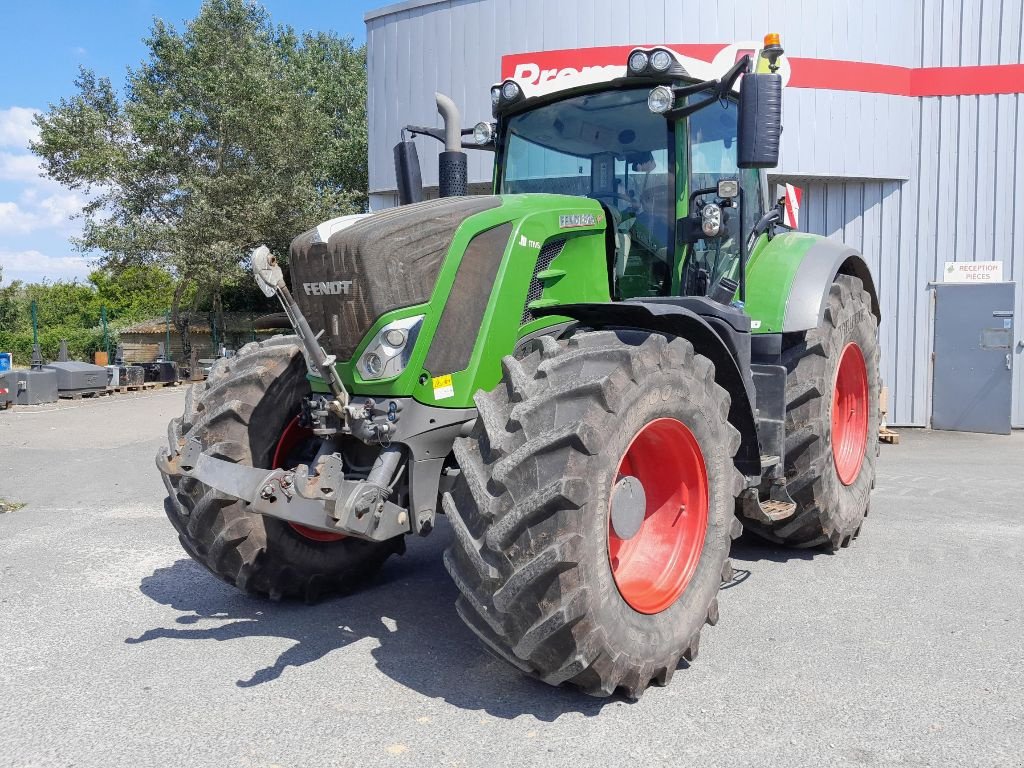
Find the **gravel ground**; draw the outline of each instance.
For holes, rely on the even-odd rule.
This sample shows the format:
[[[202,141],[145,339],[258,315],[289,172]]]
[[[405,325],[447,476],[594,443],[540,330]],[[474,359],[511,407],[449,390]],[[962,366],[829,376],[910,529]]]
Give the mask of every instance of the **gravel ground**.
[[[454,613],[455,592],[440,562],[450,532],[444,524],[430,538],[411,540],[408,555],[391,561],[375,584],[356,595],[310,607],[248,599],[187,560],[162,512],[163,487],[152,462],[168,419],[182,410],[183,388],[0,413],[0,498],[25,505],[0,516],[0,765],[153,766],[374,766],[613,765],[786,766],[833,765],[1024,766],[1024,508],[1019,497],[1024,477],[1024,433],[1006,437],[903,431],[901,446],[883,446],[872,511],[859,540],[837,555],[779,550],[742,539],[733,547],[738,579],[720,596],[722,621],[704,634],[699,659],[667,688],[650,690],[639,703],[595,699],[530,681],[487,655]]]

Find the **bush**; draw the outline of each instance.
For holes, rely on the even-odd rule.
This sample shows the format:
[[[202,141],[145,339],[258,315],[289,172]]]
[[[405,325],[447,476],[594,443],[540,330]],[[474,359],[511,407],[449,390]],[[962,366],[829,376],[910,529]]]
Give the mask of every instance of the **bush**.
[[[104,350],[102,328],[85,329],[69,327],[57,327],[40,331],[39,340],[43,359],[49,362],[57,359],[61,340],[66,338],[69,359],[92,362],[96,351]],[[0,331],[0,351],[11,352],[15,365],[26,366],[30,364],[32,353],[32,332]],[[108,334],[111,358],[118,342],[117,330],[109,329]]]

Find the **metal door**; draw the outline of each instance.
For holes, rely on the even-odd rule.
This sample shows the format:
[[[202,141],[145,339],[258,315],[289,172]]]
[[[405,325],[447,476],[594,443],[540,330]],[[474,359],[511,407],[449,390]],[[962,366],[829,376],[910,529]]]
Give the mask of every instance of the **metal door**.
[[[1011,417],[1015,282],[979,284],[936,284],[933,369],[932,428],[937,429],[1002,434],[1010,434]]]

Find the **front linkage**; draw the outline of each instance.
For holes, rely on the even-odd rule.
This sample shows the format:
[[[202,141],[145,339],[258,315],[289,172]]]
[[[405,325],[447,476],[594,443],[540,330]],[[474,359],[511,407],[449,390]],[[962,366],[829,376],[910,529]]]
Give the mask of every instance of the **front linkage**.
[[[264,246],[253,253],[253,268],[258,285],[268,297],[277,295],[295,332],[309,370],[319,374],[332,391],[330,396],[313,394],[303,400],[300,423],[324,440],[310,466],[301,464],[293,468],[264,469],[231,462],[209,455],[195,437],[186,439],[174,450],[160,450],[156,461],[158,469],[168,477],[188,477],[248,505],[250,511],[311,529],[379,542],[413,532],[424,534],[432,530],[440,483],[444,460],[454,438],[467,432],[476,412],[472,409],[439,409],[419,404],[409,398],[390,398],[382,404],[372,398],[350,397],[334,367],[334,358],[325,353],[286,286],[279,265]],[[381,447],[370,470],[363,478],[347,477],[343,455],[331,450],[335,438],[346,436]],[[408,458],[409,507],[390,501]]]
[[[160,471],[169,476],[187,476],[221,492],[246,502],[254,512],[314,529],[379,541],[410,532],[408,510],[387,500],[392,491],[388,484],[401,458],[401,450],[394,446],[384,449],[369,477],[364,480],[346,480],[342,460],[336,454],[322,455],[313,474],[305,464],[292,469],[265,470],[233,463],[204,454],[198,439],[190,438],[174,457],[162,452],[156,461]]]

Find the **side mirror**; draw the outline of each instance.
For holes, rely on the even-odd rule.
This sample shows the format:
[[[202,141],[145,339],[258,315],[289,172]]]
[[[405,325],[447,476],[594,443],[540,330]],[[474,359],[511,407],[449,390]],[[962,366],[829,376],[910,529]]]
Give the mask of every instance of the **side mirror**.
[[[394,159],[399,200],[400,205],[423,201],[423,189],[421,177],[421,170],[416,145],[412,140],[403,140],[394,146]]]
[[[779,74],[754,73],[743,76],[740,86],[737,147],[739,169],[777,167],[782,127],[781,121],[782,103],[782,80]]]

